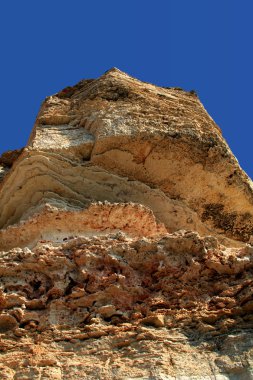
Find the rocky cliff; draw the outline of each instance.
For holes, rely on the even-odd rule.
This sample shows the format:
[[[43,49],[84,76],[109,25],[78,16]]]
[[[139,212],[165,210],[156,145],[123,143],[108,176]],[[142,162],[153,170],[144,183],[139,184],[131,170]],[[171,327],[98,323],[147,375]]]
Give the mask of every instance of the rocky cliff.
[[[139,81],[114,68],[97,79],[84,80],[49,97],[43,103],[25,149],[4,153],[0,159],[0,366],[3,379],[120,379],[124,380],[173,379],[253,379],[253,316],[253,245],[253,186],[228,147],[219,128],[207,113],[195,93],[175,88],[159,87]]]

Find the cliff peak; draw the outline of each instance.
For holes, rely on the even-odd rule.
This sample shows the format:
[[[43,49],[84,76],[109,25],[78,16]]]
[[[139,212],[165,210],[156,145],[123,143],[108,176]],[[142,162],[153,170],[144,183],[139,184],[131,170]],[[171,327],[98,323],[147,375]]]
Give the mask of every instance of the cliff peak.
[[[1,274],[0,305],[1,368],[4,378],[87,379],[169,379],[186,377],[192,379],[248,378],[253,354],[251,347],[253,297],[251,288],[253,263],[252,237],[253,233],[253,184],[243,171],[222,136],[221,130],[207,113],[196,94],[176,88],[161,87],[138,80],[114,67],[96,79],[85,79],[46,98],[41,107],[25,149],[5,153],[0,159],[0,270]]]

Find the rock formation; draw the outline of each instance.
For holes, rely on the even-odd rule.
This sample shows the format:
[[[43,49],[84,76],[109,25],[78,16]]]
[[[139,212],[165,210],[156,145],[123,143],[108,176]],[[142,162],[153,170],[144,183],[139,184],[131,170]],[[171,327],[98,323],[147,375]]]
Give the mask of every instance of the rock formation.
[[[195,93],[176,88],[158,87],[135,79],[114,68],[95,80],[84,80],[46,99],[42,105],[27,145],[24,149],[5,153],[0,159],[0,356],[2,379],[120,379],[124,380],[173,379],[253,379],[253,316],[253,245],[253,183],[242,170],[222,136],[221,131],[205,110]]]

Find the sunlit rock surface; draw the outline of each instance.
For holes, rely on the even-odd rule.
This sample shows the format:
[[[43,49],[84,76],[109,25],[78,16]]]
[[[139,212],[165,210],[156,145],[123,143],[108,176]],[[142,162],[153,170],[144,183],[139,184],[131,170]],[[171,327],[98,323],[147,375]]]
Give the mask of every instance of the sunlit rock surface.
[[[0,159],[0,333],[1,373],[3,379],[215,379],[253,379],[252,321],[253,301],[253,191],[252,182],[242,170],[223,138],[220,130],[204,109],[195,93],[175,88],[163,88],[141,82],[114,68],[95,80],[84,80],[48,98],[43,102],[28,143],[24,149],[5,153]]]

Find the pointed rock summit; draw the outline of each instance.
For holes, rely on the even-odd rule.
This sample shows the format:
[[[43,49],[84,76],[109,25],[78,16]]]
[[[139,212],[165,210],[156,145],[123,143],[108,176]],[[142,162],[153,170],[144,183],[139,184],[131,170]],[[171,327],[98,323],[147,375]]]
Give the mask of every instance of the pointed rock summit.
[[[195,92],[186,92],[179,88],[160,87],[138,80],[113,67],[97,79],[86,79],[45,99],[41,107],[25,149],[5,153],[0,159],[0,262],[1,279],[0,300],[0,323],[2,372],[5,379],[157,379],[214,379],[250,378],[252,319],[250,315],[253,309],[252,283],[253,189],[252,182],[242,170],[223,137],[220,129],[205,110]]]
[[[220,130],[204,109],[196,95],[174,88],[164,88],[145,83],[133,78],[113,67],[96,80],[84,80],[72,87],[68,87],[56,94],[47,98],[42,105],[29,140],[28,144],[3,182],[0,192],[0,225],[3,229],[0,246],[5,249],[5,228],[23,222],[24,245],[29,241],[25,237],[25,226],[31,218],[47,205],[71,212],[83,211],[93,201],[106,201],[121,203],[132,202],[143,205],[152,211],[156,219],[171,233],[179,229],[191,229],[203,234],[211,233],[220,238],[228,238],[247,242],[253,233],[253,192],[251,182],[241,169],[222,136]],[[12,245],[9,228],[8,233],[8,247],[23,244],[14,240]],[[43,237],[43,229],[39,232]]]

